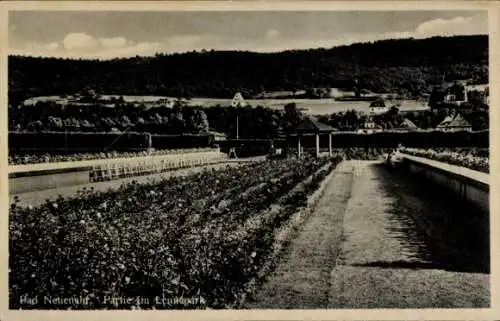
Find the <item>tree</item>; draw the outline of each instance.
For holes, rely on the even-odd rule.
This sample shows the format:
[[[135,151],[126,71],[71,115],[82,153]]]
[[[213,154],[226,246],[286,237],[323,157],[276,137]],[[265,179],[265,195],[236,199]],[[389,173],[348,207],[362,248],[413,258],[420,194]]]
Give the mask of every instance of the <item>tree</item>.
[[[187,126],[189,128],[191,132],[196,133],[207,133],[209,129],[209,124],[208,119],[206,113],[202,110],[195,109],[190,116]]]
[[[182,112],[180,108],[176,108],[172,114],[172,118],[171,120],[173,132],[176,134],[180,134],[184,133],[184,131],[186,123],[183,116]]]
[[[385,102],[386,101],[382,98],[380,97],[378,98],[370,104],[370,107],[386,107]]]
[[[433,89],[429,99],[429,105],[431,108],[435,108],[436,107],[441,103],[443,102],[446,95],[446,91],[443,87],[439,86],[437,86],[433,88]]]
[[[284,107],[285,113],[291,115],[297,115],[298,113],[297,106],[295,102],[290,102],[292,103],[287,103]]]
[[[485,100],[486,102],[487,93],[483,91],[483,92],[476,90],[472,90],[467,93],[468,95],[468,101],[471,105],[472,108],[484,108],[486,107]]]
[[[344,121],[347,127],[351,129],[355,129],[359,126],[358,125],[360,118],[360,116],[356,110],[353,109],[348,111],[344,114]]]
[[[455,100],[458,101],[464,101],[465,99],[466,91],[465,93],[465,88],[463,85],[455,84],[454,84],[449,90],[451,94],[452,94],[455,96]]]
[[[297,109],[296,103],[289,103],[284,106],[285,112],[284,119],[285,125],[285,129],[289,132],[293,131],[299,124],[302,121],[303,117],[302,113]]]

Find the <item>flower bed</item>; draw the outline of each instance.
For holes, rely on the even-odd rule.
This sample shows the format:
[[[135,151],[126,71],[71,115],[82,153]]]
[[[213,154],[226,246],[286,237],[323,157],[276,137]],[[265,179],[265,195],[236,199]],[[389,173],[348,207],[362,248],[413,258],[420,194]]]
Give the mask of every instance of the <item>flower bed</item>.
[[[422,157],[454,165],[456,165],[482,172],[489,173],[489,149],[473,148],[454,148],[452,149],[448,148],[426,149],[404,148],[400,151],[415,156]]]
[[[180,149],[166,150],[127,152],[121,152],[113,151],[109,152],[91,153],[54,154],[47,153],[33,154],[29,154],[9,153],[8,159],[9,165],[31,164],[74,161],[121,158],[150,156],[179,154],[212,151],[216,149],[210,148],[196,148],[194,149]]]
[[[149,184],[130,183],[108,192],[81,191],[77,197],[57,200],[38,207],[20,207],[12,203],[10,213],[10,249],[9,264],[10,308],[53,309],[54,305],[43,300],[44,295],[54,297],[83,297],[89,300],[79,304],[68,304],[56,307],[79,309],[148,308],[167,309],[220,308],[232,306],[241,299],[246,284],[254,278],[272,250],[274,233],[300,206],[305,206],[307,199],[326,175],[340,160],[340,156],[330,159],[290,159],[255,163],[241,167],[206,171],[186,177],[176,177]],[[21,295],[40,298],[36,305],[21,305]],[[136,298],[130,301],[112,300],[108,298]],[[306,179],[303,188],[293,189]],[[317,171],[330,163],[328,170]]]
[[[386,154],[390,153],[393,150],[389,148],[365,148],[357,147],[355,148],[343,148],[333,149],[332,151],[334,155],[338,155],[343,157],[347,160],[376,160],[383,159]]]

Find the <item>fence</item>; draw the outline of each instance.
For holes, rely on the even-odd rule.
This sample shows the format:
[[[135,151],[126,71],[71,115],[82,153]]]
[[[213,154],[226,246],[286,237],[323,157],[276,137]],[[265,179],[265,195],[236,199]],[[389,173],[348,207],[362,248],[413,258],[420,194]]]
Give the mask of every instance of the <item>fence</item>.
[[[114,159],[110,161],[93,166],[90,172],[90,182],[102,181],[158,173],[185,168],[219,163],[224,161],[228,158],[227,154],[222,153],[218,151],[204,152],[173,155],[166,155],[145,157]]]

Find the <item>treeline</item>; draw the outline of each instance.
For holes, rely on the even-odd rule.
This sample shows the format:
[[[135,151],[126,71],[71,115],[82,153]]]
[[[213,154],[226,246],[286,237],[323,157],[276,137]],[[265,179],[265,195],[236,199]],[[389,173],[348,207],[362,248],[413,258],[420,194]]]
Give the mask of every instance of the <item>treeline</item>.
[[[246,98],[267,91],[294,91],[317,87],[336,87],[352,89],[356,86],[376,92],[394,92],[406,95],[418,95],[425,92],[430,93],[433,85],[440,84],[443,80],[470,79],[476,83],[486,83],[488,79],[488,36],[457,36],[453,37],[436,37],[420,40],[410,39],[377,41],[373,43],[356,44],[328,49],[295,50],[276,53],[259,53],[240,51],[207,51],[178,54],[158,54],[153,57],[139,57],[104,61],[94,60],[79,60],[9,56],[9,94],[12,101],[34,96],[75,93],[89,87],[100,93],[131,95],[135,94],[164,95],[178,97],[231,97],[239,90]]]
[[[127,103],[119,104],[115,107],[104,107],[100,105],[59,105],[52,102],[40,102],[33,106],[10,106],[8,118],[9,131],[26,132],[39,132],[48,131],[63,132],[67,131],[80,132],[133,132],[170,135],[206,133],[211,130],[226,134],[230,137],[236,137],[237,129],[240,138],[272,138],[292,132],[295,128],[306,116],[299,111],[293,103],[285,106],[284,110],[279,110],[261,107],[250,107],[238,108],[223,106],[207,108],[178,106],[171,108],[160,106],[148,108]],[[394,106],[386,113],[373,116],[372,120],[386,130],[398,128],[406,118],[413,122],[418,128],[425,129],[434,128],[449,115],[457,111],[453,108],[444,108],[419,112],[402,112]],[[353,131],[362,128],[369,115],[353,110],[318,117],[318,120],[342,131]],[[488,109],[465,109],[460,111],[463,117],[471,123],[473,130],[489,129]]]
[[[218,106],[210,108],[186,107],[181,105],[171,108],[160,106],[149,108],[126,103],[121,104],[114,107],[104,107],[100,105],[68,105],[64,106],[51,102],[40,102],[33,106],[25,106],[21,105],[14,107],[10,106],[8,119],[9,131],[24,132],[38,132],[49,131],[62,132],[66,131],[81,132],[145,132],[153,134],[194,134],[205,133],[212,130],[236,137],[237,126],[240,137],[259,138],[270,138],[292,130],[304,117],[293,105],[287,112],[261,107],[249,107],[239,108]]]
[[[20,131],[37,132],[50,131],[59,132],[63,131],[84,132],[146,132],[154,134],[167,134],[206,133],[210,129],[206,113],[200,108],[182,108],[181,106],[173,108],[167,108],[160,106],[154,108],[138,107],[128,103],[118,104],[114,107],[106,107],[101,104],[81,105],[70,104],[65,106],[51,102],[40,102],[33,106],[19,105],[15,107],[9,106],[8,122],[10,131]]]

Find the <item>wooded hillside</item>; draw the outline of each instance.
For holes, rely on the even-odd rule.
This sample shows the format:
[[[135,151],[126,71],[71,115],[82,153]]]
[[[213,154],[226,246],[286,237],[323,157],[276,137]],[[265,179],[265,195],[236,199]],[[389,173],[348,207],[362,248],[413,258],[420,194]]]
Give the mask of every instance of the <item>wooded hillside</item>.
[[[96,60],[77,60],[10,56],[9,61],[9,87],[11,99],[21,99],[32,96],[74,93],[88,87],[100,93],[180,96],[185,97],[232,97],[236,91],[241,91],[246,98],[264,91],[298,90],[316,87],[341,87],[353,89],[355,78],[359,81],[358,86],[376,92],[394,92],[417,95],[424,92],[429,93],[433,85],[439,84],[443,80],[470,79],[476,83],[488,83],[488,36],[457,36],[452,37],[437,37],[420,40],[411,39],[378,41],[373,43],[356,44],[328,49],[295,50],[276,53],[258,53],[238,51],[207,51],[178,54],[158,54],[153,57],[140,57],[102,61]]]

